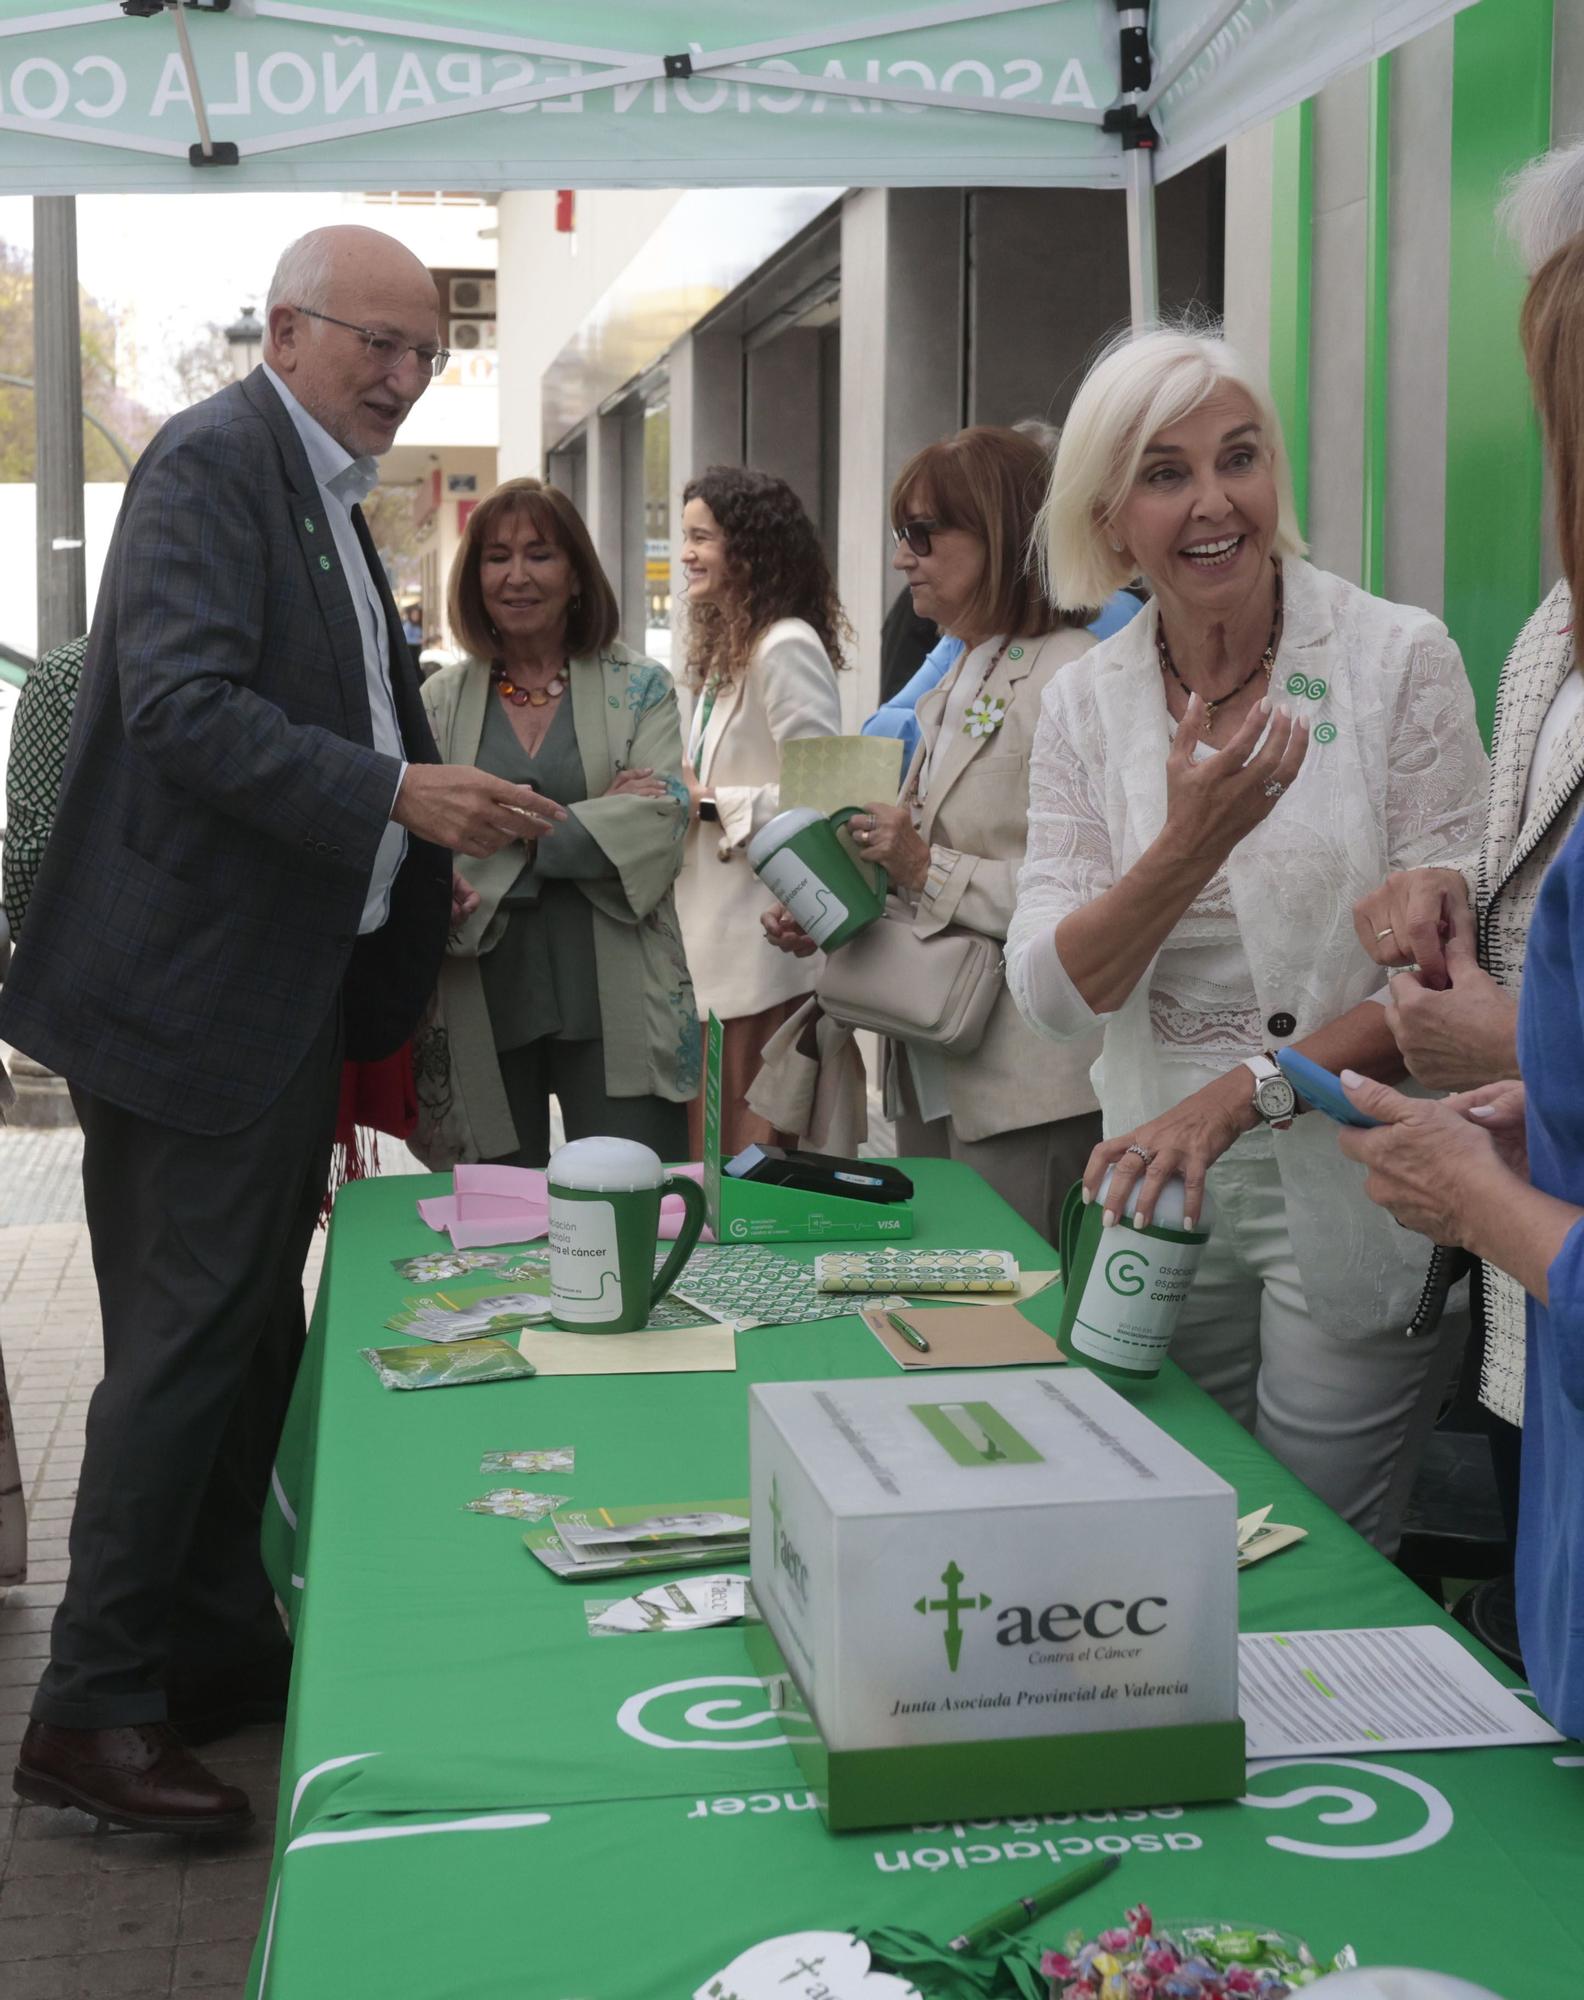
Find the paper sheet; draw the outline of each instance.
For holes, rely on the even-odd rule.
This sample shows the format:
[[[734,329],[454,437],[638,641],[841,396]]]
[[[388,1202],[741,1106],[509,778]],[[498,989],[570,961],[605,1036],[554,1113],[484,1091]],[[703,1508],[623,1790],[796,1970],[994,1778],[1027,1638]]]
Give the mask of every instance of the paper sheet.
[[[525,1328],[517,1342],[519,1351],[541,1375],[613,1375],[658,1372],[710,1372],[735,1370],[735,1330],[728,1324],[706,1323],[671,1329],[646,1329],[636,1333],[605,1335],[566,1332],[552,1327]]]
[[[894,803],[902,781],[901,744],[897,738],[839,737],[795,738],[781,746],[779,804],[783,810],[793,806],[808,806],[827,815],[846,805],[865,806],[873,802]]]
[[[1240,1712],[1246,1725],[1249,1760],[1310,1754],[1379,1753],[1561,1742],[1563,1738],[1526,1703],[1504,1687],[1449,1633],[1433,1625],[1376,1629],[1245,1634],[1239,1638]]]
[[[884,1304],[865,1302],[858,1315],[893,1359],[909,1371],[1027,1365],[1051,1366],[1064,1364],[1067,1359],[1052,1337],[1024,1317],[1013,1304],[970,1305],[955,1298],[944,1304],[936,1294],[928,1306],[907,1304],[901,1315],[931,1345],[927,1353],[913,1348],[890,1323]]]

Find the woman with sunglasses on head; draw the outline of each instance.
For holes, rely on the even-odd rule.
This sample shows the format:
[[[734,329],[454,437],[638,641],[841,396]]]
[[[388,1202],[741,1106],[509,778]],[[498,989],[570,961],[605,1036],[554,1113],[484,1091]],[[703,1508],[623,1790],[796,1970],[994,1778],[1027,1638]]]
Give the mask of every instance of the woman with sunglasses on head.
[[[1323,1066],[1400,1075],[1381,973],[1354,937],[1352,904],[1391,870],[1471,855],[1482,828],[1486,763],[1458,648],[1430,613],[1385,602],[1304,563],[1278,417],[1265,388],[1223,340],[1189,330],[1123,337],[1091,368],[1069,411],[1041,524],[1041,547],[1063,600],[1084,601],[1139,573],[1152,589],[1147,609],[1048,690],[1033,754],[1028,852],[1007,949],[1008,979],[1028,1020],[1058,1043],[1105,1031],[1096,1077],[1108,1132],[1084,1174],[1090,1199],[1110,1170],[1104,1214],[1149,1224],[1166,1181],[1181,1178],[1190,1228],[1211,1188],[1217,1220],[1176,1327],[1173,1358],[1360,1533],[1391,1553],[1423,1438],[1466,1322],[1450,1321],[1441,1337],[1407,1338],[1423,1271],[1411,1240],[1373,1212],[1317,1113],[1304,1116],[1271,1051],[1291,1044]]]
[[[841,733],[841,700],[836,678],[849,632],[815,528],[797,496],[784,481],[750,469],[716,466],[685,488],[680,561],[687,592],[686,683],[694,696],[685,769],[692,809],[676,899],[702,1020],[712,1013],[722,1022],[721,1142],[729,1156],[751,1143],[793,1143],[747,1108],[746,1095],[766,1042],[802,1003],[814,983],[808,970],[750,947],[766,895],[744,852],[751,837],[778,812],[781,746],[794,739]],[[702,1156],[702,1101],[690,1109],[691,1157]]]
[[[849,824],[861,853],[880,864],[909,904],[920,939],[954,925],[1003,941],[1012,913],[1027,827],[1029,753],[1044,691],[1061,670],[1095,645],[1082,626],[1095,612],[1059,610],[1031,573],[1025,556],[1049,466],[1039,443],[1006,427],[975,427],[921,450],[903,468],[890,495],[895,558],[918,611],[964,642],[961,659],[917,705],[921,737],[895,804],[874,803]],[[897,1148],[902,1155],[956,1158],[969,1164],[1048,1241],[1057,1237],[1061,1202],[1101,1133],[1088,1071],[1095,1048],[1050,1051],[1023,1021],[1005,988],[997,996],[983,1038],[970,1053],[891,1043],[887,1053],[887,1107],[897,1119]],[[809,957],[816,947],[778,903],[763,919],[766,936],[785,953]]]

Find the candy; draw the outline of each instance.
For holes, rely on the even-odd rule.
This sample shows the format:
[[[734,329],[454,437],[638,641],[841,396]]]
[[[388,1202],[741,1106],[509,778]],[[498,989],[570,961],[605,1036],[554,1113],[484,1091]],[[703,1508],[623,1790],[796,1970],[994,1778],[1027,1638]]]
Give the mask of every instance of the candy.
[[[1051,2000],[1279,2000],[1312,1983],[1323,1970],[1340,1970],[1357,1963],[1354,1953],[1346,1948],[1322,1968],[1303,1941],[1281,1932],[1256,1926],[1222,1923],[1167,1924],[1159,1934],[1147,1904],[1127,1909],[1125,1925],[1104,1929],[1088,1941],[1077,1931],[1068,1936],[1065,1950],[1044,1952],[1039,1969],[1048,1981]]]

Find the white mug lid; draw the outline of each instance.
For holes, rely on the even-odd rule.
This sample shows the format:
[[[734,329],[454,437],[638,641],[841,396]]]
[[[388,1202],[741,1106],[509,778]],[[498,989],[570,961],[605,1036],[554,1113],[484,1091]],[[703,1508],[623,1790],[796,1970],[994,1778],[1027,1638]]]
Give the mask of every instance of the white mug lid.
[[[661,1186],[665,1175],[664,1165],[653,1150],[639,1142],[612,1136],[592,1136],[564,1144],[547,1162],[547,1183],[588,1191],[626,1192]]]
[[[747,846],[746,852],[750,865],[756,870],[777,850],[806,828],[825,821],[826,816],[812,807],[800,806],[787,809],[774,817],[752,837]]]

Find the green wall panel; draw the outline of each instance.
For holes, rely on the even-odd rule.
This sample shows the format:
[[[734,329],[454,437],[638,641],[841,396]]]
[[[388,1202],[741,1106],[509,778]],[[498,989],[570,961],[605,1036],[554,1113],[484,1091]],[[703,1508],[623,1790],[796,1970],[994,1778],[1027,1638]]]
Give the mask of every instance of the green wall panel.
[[[1542,488],[1541,446],[1516,331],[1525,278],[1496,229],[1493,212],[1505,176],[1550,143],[1553,0],[1486,0],[1456,16],[1454,49],[1445,544],[1445,619],[1464,656],[1488,737],[1496,686],[1507,650],[1539,598]]]

